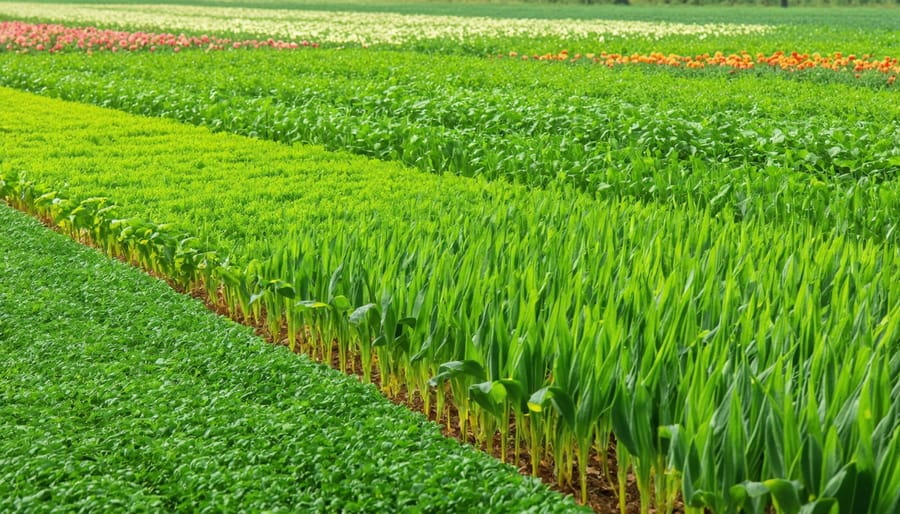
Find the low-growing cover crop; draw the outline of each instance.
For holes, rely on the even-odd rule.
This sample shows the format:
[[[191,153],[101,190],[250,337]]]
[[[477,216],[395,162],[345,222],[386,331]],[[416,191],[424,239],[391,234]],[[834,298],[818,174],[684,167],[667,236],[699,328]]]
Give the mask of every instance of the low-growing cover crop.
[[[0,124],[4,131],[1,192],[14,204],[52,218],[67,231],[182,282],[220,293],[227,310],[267,322],[276,334],[284,322],[289,343],[322,356],[337,339],[343,368],[348,351],[360,353],[366,374],[374,363],[388,392],[404,385],[444,412],[443,391],[451,393],[463,434],[471,427],[477,441],[528,447],[533,457],[554,461],[560,482],[584,482],[587,460],[604,453],[611,434],[615,436],[620,485],[630,471],[636,476],[643,508],[670,509],[679,490],[689,510],[764,512],[772,502],[783,511],[892,512],[900,501],[900,416],[896,400],[900,385],[900,257],[893,243],[848,232],[846,225],[816,226],[811,219],[741,222],[728,210],[595,199],[570,190],[536,190],[500,183],[418,173],[400,166],[297,145],[292,147],[3,90]],[[156,224],[178,219],[180,227]]]
[[[44,229],[40,224],[0,204],[0,434],[0,510],[7,512],[265,511],[272,512],[579,512],[573,501],[485,455],[443,437],[436,425],[384,399],[375,389],[332,370],[270,347],[246,329],[209,313],[199,303],[173,292],[163,283]]]

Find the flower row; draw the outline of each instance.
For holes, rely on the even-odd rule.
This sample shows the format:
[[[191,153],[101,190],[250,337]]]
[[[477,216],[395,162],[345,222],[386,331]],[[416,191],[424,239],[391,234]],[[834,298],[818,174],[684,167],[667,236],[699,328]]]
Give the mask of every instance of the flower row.
[[[787,71],[796,71],[816,68],[837,71],[851,71],[857,73],[868,71],[875,71],[891,75],[892,80],[900,72],[900,62],[898,58],[889,56],[879,59],[867,54],[860,57],[852,54],[844,56],[840,51],[827,55],[777,51],[770,55],[759,53],[752,55],[746,51],[735,54],[726,55],[721,52],[707,53],[692,56],[653,52],[648,54],[588,53],[571,54],[567,49],[557,53],[551,53],[540,55],[521,55],[514,51],[507,54],[498,54],[495,58],[517,58],[525,60],[573,62],[587,61],[612,67],[619,65],[634,64],[645,64],[699,69],[709,67],[723,67],[742,70],[763,67],[775,68]]]
[[[169,48],[176,53],[185,48],[202,48],[208,50],[216,50],[250,48],[272,48],[280,50],[291,50],[303,47],[318,47],[318,43],[312,43],[307,41],[291,42],[270,39],[262,40],[234,40],[205,35],[197,36],[176,35],[169,33],[130,32],[98,29],[93,27],[68,27],[56,24],[36,24],[14,21],[0,22],[0,51],[4,50],[18,53],[45,52],[55,53],[70,50],[91,52],[98,51],[135,51],[144,50],[153,52],[159,49]]]
[[[296,40],[305,39],[334,44],[404,44],[412,41],[447,39],[462,42],[475,38],[518,37],[607,38],[647,38],[658,39],[670,36],[693,36],[701,39],[718,36],[736,36],[768,33],[771,26],[727,23],[686,23],[608,20],[490,18],[484,17],[418,15],[391,13],[370,13],[297,9],[262,9],[226,7],[139,4],[135,5],[113,5],[57,4],[26,2],[0,2],[0,17],[50,19],[61,22],[84,24],[112,24],[121,27],[187,32],[241,34]]]

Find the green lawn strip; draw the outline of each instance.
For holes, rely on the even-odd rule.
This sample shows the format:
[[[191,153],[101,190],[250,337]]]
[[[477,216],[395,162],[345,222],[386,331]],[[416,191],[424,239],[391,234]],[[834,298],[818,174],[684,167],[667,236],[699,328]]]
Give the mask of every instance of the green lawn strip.
[[[577,510],[573,503],[485,455],[443,437],[436,426],[383,398],[374,388],[261,341],[247,329],[207,312],[200,303],[175,293],[163,283],[48,230],[23,215],[4,206],[0,208],[0,433],[0,509],[7,512],[224,510],[330,512],[560,512]]]
[[[900,165],[900,119],[893,91],[873,91],[840,84],[813,84],[760,76],[679,76],[634,70],[606,70],[601,67],[537,64],[454,57],[449,72],[429,57],[406,52],[371,52],[359,50],[342,52],[181,54],[177,55],[122,55],[0,56],[1,83],[51,96],[117,108],[137,114],[167,117],[220,130],[286,142],[307,142],[405,163],[426,171],[445,171],[537,185],[562,181],[597,196],[732,209],[740,218],[762,218],[768,221],[816,220],[823,229],[841,225],[863,235],[881,237],[890,233],[885,221],[900,202],[894,178]]]

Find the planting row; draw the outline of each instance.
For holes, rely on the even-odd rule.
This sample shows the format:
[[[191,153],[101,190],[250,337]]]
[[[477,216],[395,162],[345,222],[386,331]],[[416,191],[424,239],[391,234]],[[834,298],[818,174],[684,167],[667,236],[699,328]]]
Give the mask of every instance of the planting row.
[[[645,53],[658,50],[667,53],[738,52],[749,49],[769,53],[788,48],[805,48],[810,52],[831,53],[837,40],[846,45],[841,51],[861,54],[878,48],[892,55],[900,54],[900,43],[895,36],[898,16],[892,11],[881,9],[809,9],[785,11],[762,9],[667,6],[666,10],[603,6],[543,5],[469,5],[462,7],[438,3],[411,2],[376,5],[355,2],[350,13],[346,4],[293,5],[291,9],[259,8],[259,3],[232,3],[228,6],[128,5],[78,5],[41,2],[1,2],[0,17],[97,26],[114,29],[217,34],[222,37],[263,39],[316,40],[330,46],[357,46],[404,47],[426,52],[482,55],[512,50],[541,54],[567,48],[574,52]]]
[[[814,219],[826,228],[846,224],[858,234],[881,238],[893,235],[894,217],[877,214],[895,210],[899,195],[894,180],[900,167],[900,113],[889,91],[868,91],[833,85],[822,95],[820,85],[751,77],[738,81],[715,76],[674,79],[667,75],[563,65],[555,71],[538,64],[453,57],[448,68],[434,64],[433,58],[401,53],[321,50],[298,58],[283,54],[132,55],[125,61],[114,55],[0,56],[0,82],[6,85],[148,115],[164,116],[225,131],[288,142],[310,142],[410,164],[428,172],[449,172],[534,185],[568,184],[601,198],[636,199],[720,209],[727,206],[736,217],[772,220]],[[706,91],[728,90],[729,95],[709,95],[685,107],[700,86]],[[776,80],[781,91],[770,90]]]
[[[829,70],[839,72],[854,71],[854,78],[862,78],[862,72],[877,70],[886,76],[888,85],[893,85],[900,70],[897,58],[888,57],[880,58],[873,58],[869,55],[857,56],[853,54],[846,56],[837,51],[833,55],[803,54],[794,51],[789,54],[779,51],[769,55],[758,53],[753,57],[747,52],[726,55],[719,51],[713,54],[691,55],[665,54],[661,52],[652,52],[648,54],[622,54],[602,52],[598,54],[571,54],[567,49],[556,53],[530,56],[526,54],[520,55],[514,51],[507,54],[499,54],[495,57],[501,59],[506,57],[526,60],[533,59],[539,61],[572,62],[586,61],[611,67],[625,65],[652,65],[694,69],[702,69],[708,67],[729,68],[733,74],[735,70],[747,70],[761,67],[765,67],[793,72],[814,69]]]
[[[416,391],[446,419],[442,390],[451,392],[463,434],[471,427],[477,440],[489,444],[499,431],[501,445],[528,448],[534,460],[554,461],[560,482],[584,481],[589,459],[599,458],[605,467],[607,442],[615,435],[620,486],[630,471],[637,477],[643,509],[670,510],[679,491],[689,510],[763,512],[772,501],[788,513],[800,508],[874,513],[895,511],[900,500],[900,395],[900,255],[894,246],[864,241],[799,220],[791,224],[738,223],[727,213],[692,207],[676,208],[588,198],[573,192],[537,190],[414,172],[395,165],[301,146],[291,147],[2,90],[0,125],[4,127],[2,192],[12,203],[55,219],[65,229],[188,285],[221,292],[227,310],[267,322],[275,333],[285,324],[289,344],[323,356],[337,340],[342,368],[350,351],[361,355],[364,375],[377,365],[386,389]],[[182,220],[179,226],[151,224],[147,220]],[[25,180],[10,176],[26,170]]]
[[[71,27],[55,24],[36,24],[13,21],[1,21],[0,26],[0,48],[17,53],[40,52],[57,53],[67,51],[83,51],[90,55],[94,52],[145,51],[154,52],[160,49],[170,49],[174,52],[178,52],[185,48],[201,48],[207,51],[248,48],[272,48],[280,50],[293,50],[303,47],[318,47],[318,44],[305,41],[299,43],[268,39],[263,41],[253,40],[236,40],[206,36],[187,36],[183,34],[128,32],[97,29],[93,27]]]
[[[80,5],[25,2],[4,2],[0,7],[0,15],[17,18],[43,18],[70,23],[112,25],[123,27],[160,27],[166,30],[226,34],[245,34],[294,40],[307,39],[334,44],[377,44],[400,45],[421,41],[440,40],[461,44],[471,39],[494,38],[570,38],[580,40],[594,40],[606,38],[644,38],[657,39],[674,35],[695,37],[737,36],[770,32],[767,26],[729,23],[709,24],[609,20],[533,19],[414,15],[297,9],[290,10],[141,4],[133,5]]]
[[[92,27],[75,27],[56,24],[36,24],[17,21],[0,21],[0,44],[8,51],[23,53],[31,51],[55,53],[66,51],[120,51],[154,50],[169,47],[178,52],[181,48],[198,47],[210,50],[269,47],[279,49],[296,49],[302,46],[318,47],[318,43],[291,43],[269,39],[262,41],[253,40],[239,41],[207,36],[192,36],[103,30]],[[851,70],[858,73],[875,69],[894,78],[900,70],[896,58],[873,59],[870,55],[857,56],[853,54],[844,57],[839,51],[833,55],[807,54],[776,52],[769,56],[759,52],[754,59],[748,52],[726,55],[719,51],[695,56],[684,56],[659,52],[625,55],[605,52],[581,54],[571,54],[567,49],[560,52],[533,56],[534,60],[545,61],[576,62],[584,59],[610,67],[626,64],[653,64],[695,69],[710,66],[726,67],[736,70],[751,69],[760,64],[783,70],[794,71],[816,68],[838,71]],[[506,54],[498,54],[497,58],[507,57],[527,60],[533,57],[513,51]]]
[[[207,51],[246,48],[272,48],[280,50],[293,50],[302,47],[319,47],[318,43],[277,41],[272,39],[235,41],[206,35],[196,36],[103,30],[92,27],[74,27],[55,24],[36,24],[18,21],[0,21],[0,46],[14,53],[82,51],[91,54],[96,51],[153,51],[170,47],[175,53],[184,48],[199,47]],[[816,68],[840,72],[853,71],[856,78],[862,78],[862,72],[876,70],[887,76],[888,86],[893,84],[900,69],[896,58],[876,59],[869,55],[858,56],[851,54],[845,57],[839,51],[832,55],[785,53],[781,50],[768,56],[759,52],[754,59],[748,52],[726,55],[719,51],[695,56],[686,56],[656,52],[626,55],[606,52],[581,54],[564,51],[530,56],[512,51],[507,54],[497,54],[497,58],[507,57],[541,61],[574,62],[585,60],[610,67],[622,65],[657,65],[698,69],[714,66],[733,70],[746,70],[762,66],[793,72]]]
[[[436,426],[384,399],[374,388],[284,351],[275,351],[247,330],[208,313],[202,306],[161,283],[44,229],[40,224],[0,204],[0,432],[0,510],[7,512],[231,511],[375,512],[380,511],[576,512],[575,504],[490,458],[444,438]]]

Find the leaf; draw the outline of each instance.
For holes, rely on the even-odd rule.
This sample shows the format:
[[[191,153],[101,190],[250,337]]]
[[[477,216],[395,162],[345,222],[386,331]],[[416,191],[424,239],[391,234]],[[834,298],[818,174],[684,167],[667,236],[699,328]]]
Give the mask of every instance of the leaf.
[[[632,415],[630,402],[626,402],[622,390],[618,390],[614,397],[611,417],[613,428],[617,441],[625,446],[626,449],[633,455],[638,455],[638,444],[634,437],[631,423]]]
[[[650,460],[656,449],[656,436],[657,429],[653,426],[652,415],[653,406],[648,389],[643,384],[639,384],[636,389],[635,400],[631,409],[631,424],[632,434],[637,444],[639,453],[632,453],[646,462]]]
[[[370,303],[359,307],[350,314],[348,319],[351,324],[358,326],[367,320],[369,312],[375,309],[374,313],[377,313],[377,307],[374,303]]]
[[[826,485],[823,497],[833,497],[837,500],[841,512],[868,513],[874,486],[873,476],[871,470],[859,470],[856,462],[850,462],[835,475]]]
[[[343,263],[336,268],[329,281],[328,291],[329,297],[336,297],[335,293],[337,289],[338,284],[340,281],[343,270]]]
[[[869,509],[874,512],[900,512],[900,427],[897,427],[886,449],[881,454],[876,478],[874,499],[875,503]],[[900,363],[900,353],[895,357]],[[895,388],[900,389],[900,384]]]
[[[838,503],[836,499],[832,498],[820,498],[812,502],[802,506],[800,510],[800,514],[836,514],[837,512]]]
[[[498,418],[502,416],[503,408],[503,404],[506,399],[506,391],[501,383],[488,381],[471,385],[468,390],[469,395],[478,405]]]
[[[553,406],[561,418],[569,428],[574,428],[575,424],[575,406],[571,397],[567,392],[556,386],[547,386],[532,394],[527,403],[529,410],[536,412],[542,412],[548,403]]]
[[[296,303],[295,305],[301,312],[304,311],[315,310],[329,307],[329,305],[325,303],[316,301],[306,300],[308,301],[301,301]]]
[[[404,317],[397,322],[398,332],[402,326],[406,326],[413,329],[415,328],[417,323],[417,319],[413,317]]]
[[[799,492],[800,487],[799,483],[790,481],[783,479],[772,479],[762,482],[769,491],[776,506],[780,514],[799,514],[801,506]],[[857,511],[847,511],[850,512],[859,512]]]
[[[235,287],[239,286],[241,282],[241,277],[239,273],[232,270],[228,268],[223,266],[219,266],[216,271],[226,286]]]
[[[820,480],[822,475],[823,465],[823,454],[821,444],[818,438],[807,433],[802,448],[801,471],[803,473],[804,483],[807,484],[809,490],[815,494],[819,492],[820,488]]]
[[[296,294],[293,286],[284,280],[280,279],[276,279],[266,283],[266,289],[273,291],[283,297],[291,299],[295,298]]]
[[[729,488],[729,492],[733,506],[738,510],[749,512],[763,514],[767,501],[769,490],[763,483],[750,481],[745,481]]]
[[[662,426],[658,427],[658,434],[661,439],[669,440],[668,453],[668,464],[678,471],[682,471],[686,465],[686,461],[689,449],[687,438],[682,433],[682,427],[678,424]]]
[[[504,386],[509,403],[514,404],[518,404],[517,406],[521,411],[526,412],[527,410],[527,403],[525,399],[525,389],[521,382],[517,380],[509,378],[510,379],[501,379],[494,382],[498,382]]]
[[[729,183],[720,188],[716,195],[710,199],[709,204],[712,206],[717,206],[725,197],[731,190],[731,184]]]
[[[785,140],[785,134],[779,129],[775,129],[771,138],[770,139],[771,142],[775,144],[780,144],[784,142]]]
[[[339,295],[334,297],[331,303],[336,310],[340,312],[345,312],[351,310],[352,306],[348,298],[342,295]]]
[[[435,387],[444,381],[450,379],[454,379],[462,377],[470,377],[476,380],[484,380],[485,376],[485,371],[481,364],[472,360],[464,360],[462,361],[451,361],[443,364],[439,367],[437,375],[429,380],[429,386]]]

